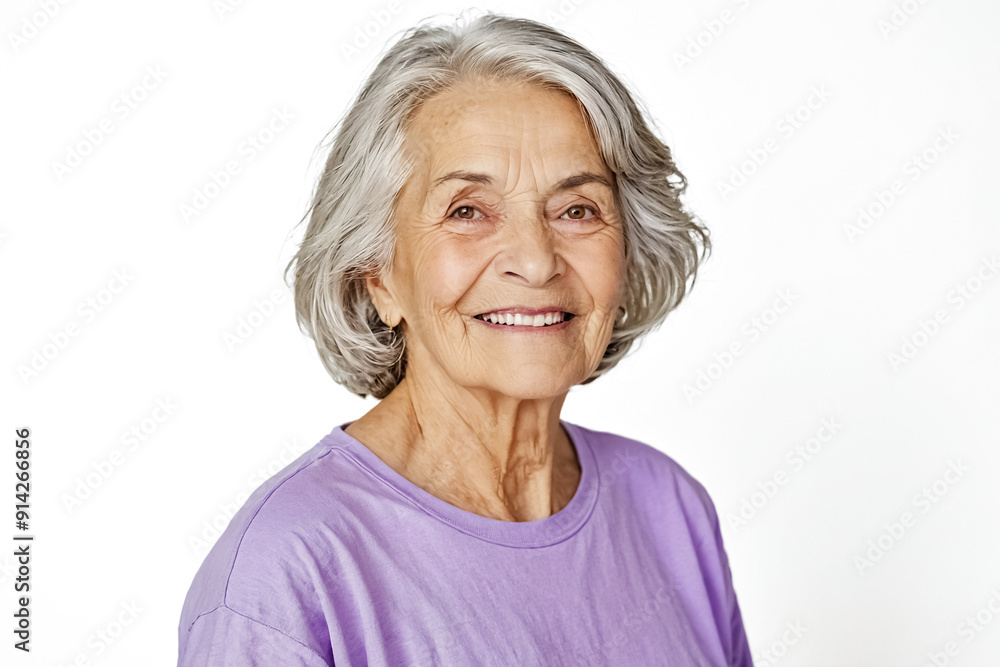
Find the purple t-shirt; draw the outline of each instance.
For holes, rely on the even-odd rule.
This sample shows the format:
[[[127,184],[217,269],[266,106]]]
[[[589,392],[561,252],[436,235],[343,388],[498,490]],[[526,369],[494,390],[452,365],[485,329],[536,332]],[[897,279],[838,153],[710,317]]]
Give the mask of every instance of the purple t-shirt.
[[[509,522],[483,517],[444,502],[404,478],[344,430],[347,421],[256,490],[232,520],[199,569],[184,602],[179,628],[179,667],[232,667],[401,665],[601,665],[752,666],[752,662],[713,503],[703,487],[667,455],[639,441],[562,421],[581,462],[581,482],[571,501],[557,514],[533,522]]]

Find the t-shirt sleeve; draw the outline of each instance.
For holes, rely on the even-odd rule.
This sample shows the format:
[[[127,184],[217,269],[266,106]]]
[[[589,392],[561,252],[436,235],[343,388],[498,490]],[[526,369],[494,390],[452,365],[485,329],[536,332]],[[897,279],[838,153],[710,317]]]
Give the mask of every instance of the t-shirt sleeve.
[[[727,592],[730,603],[730,644],[731,648],[730,659],[730,667],[753,667],[748,641],[742,619],[741,613],[732,583],[728,563],[725,563],[725,571],[729,582]]]
[[[272,667],[276,665],[291,667],[332,667],[328,662],[303,643],[276,629],[224,606],[220,606],[212,611],[198,617],[191,627],[178,660],[178,667]]]
[[[726,603],[728,608],[729,619],[729,667],[754,667],[740,609],[734,587],[728,557],[724,547],[720,524],[714,504],[709,498],[709,505],[713,522],[714,535],[721,564],[724,582]]]

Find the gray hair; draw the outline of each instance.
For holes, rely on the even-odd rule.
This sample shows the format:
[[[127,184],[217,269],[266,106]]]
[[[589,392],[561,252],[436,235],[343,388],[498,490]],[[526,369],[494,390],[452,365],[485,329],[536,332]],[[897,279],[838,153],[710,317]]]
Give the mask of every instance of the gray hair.
[[[616,198],[625,231],[626,292],[604,357],[584,385],[616,366],[638,338],[660,326],[668,313],[680,303],[710,247],[708,231],[679,201],[688,183],[675,165],[669,147],[658,139],[630,91],[599,57],[573,39],[548,26],[529,20],[488,13],[466,21],[460,18],[453,26],[419,25],[408,30],[381,58],[340,123],[328,134],[329,155],[304,218],[310,220],[299,249],[285,269],[285,278],[294,266],[294,298],[298,325],[314,339],[321,361],[333,379],[361,397],[385,398],[406,375],[406,347],[402,327],[391,328],[382,321],[366,289],[365,273],[378,275],[394,258],[393,206],[411,171],[402,151],[407,121],[421,104],[460,81],[480,79],[520,81],[572,94],[582,106],[608,168],[615,174]]]

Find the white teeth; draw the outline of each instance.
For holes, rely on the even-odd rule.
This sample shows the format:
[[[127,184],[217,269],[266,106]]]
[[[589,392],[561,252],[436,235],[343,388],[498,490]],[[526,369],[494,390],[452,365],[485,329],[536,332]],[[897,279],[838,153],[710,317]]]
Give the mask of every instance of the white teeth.
[[[560,323],[565,320],[563,312],[549,312],[545,314],[532,315],[523,315],[519,313],[487,313],[481,316],[484,320],[495,324],[538,327]]]

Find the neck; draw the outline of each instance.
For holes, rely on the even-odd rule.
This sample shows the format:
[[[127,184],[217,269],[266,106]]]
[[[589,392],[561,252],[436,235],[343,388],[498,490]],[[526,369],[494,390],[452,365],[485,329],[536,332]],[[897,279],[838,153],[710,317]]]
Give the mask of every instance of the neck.
[[[524,399],[502,396],[490,391],[435,382],[421,382],[419,377],[407,376],[385,399],[346,429],[401,475],[428,492],[466,511],[505,521],[533,521],[552,515],[567,504],[577,489],[580,472],[573,448],[560,423],[559,413],[568,391],[554,397]]]

